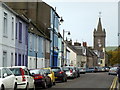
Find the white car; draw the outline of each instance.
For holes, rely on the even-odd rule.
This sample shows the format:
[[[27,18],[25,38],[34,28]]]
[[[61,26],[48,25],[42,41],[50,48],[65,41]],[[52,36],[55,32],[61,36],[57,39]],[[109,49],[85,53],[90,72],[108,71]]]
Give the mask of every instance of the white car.
[[[80,74],[85,74],[86,72],[86,68],[84,67],[79,67]]]
[[[16,78],[12,72],[11,73],[10,69],[4,67],[0,67],[0,90],[7,90],[5,89],[12,90],[16,90],[17,89],[17,85]]]
[[[17,88],[20,89],[26,89],[26,90],[30,89],[34,89],[35,87],[34,83],[34,79],[30,74],[26,66],[13,66],[8,68],[10,68],[10,69],[16,77],[17,79]]]
[[[68,78],[69,77],[76,78],[77,76],[77,70],[76,72],[75,67],[71,66],[67,66],[63,67],[63,72],[64,70]]]
[[[108,73],[110,75],[117,75],[117,73],[118,67],[111,67]]]

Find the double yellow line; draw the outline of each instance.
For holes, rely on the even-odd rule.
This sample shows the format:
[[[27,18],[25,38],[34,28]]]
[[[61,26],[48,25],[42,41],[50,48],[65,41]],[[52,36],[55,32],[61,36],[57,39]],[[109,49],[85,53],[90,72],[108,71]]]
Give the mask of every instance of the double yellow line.
[[[112,84],[109,90],[115,90],[116,87],[117,89],[117,83],[118,77],[116,76],[113,80]]]

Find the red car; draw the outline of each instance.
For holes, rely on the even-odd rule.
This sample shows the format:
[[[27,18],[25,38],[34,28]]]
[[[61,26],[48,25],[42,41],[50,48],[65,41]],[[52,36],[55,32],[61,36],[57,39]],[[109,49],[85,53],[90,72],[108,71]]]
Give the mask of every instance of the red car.
[[[35,83],[35,87],[37,88],[41,87],[44,88],[51,87],[52,86],[52,82],[50,77],[45,73],[43,69],[32,69],[31,71],[30,69],[30,74],[34,77]]]

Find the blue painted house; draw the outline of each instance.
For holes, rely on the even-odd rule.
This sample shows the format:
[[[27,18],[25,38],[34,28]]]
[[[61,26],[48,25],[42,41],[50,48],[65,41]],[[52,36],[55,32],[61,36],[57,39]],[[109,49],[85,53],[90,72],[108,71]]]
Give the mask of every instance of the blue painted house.
[[[26,19],[23,17],[18,15],[17,17],[16,15],[16,25],[15,40],[15,65],[18,66],[27,66],[28,62],[28,23],[27,19]]]
[[[59,47],[58,44],[59,43],[58,40],[59,40],[59,35],[58,35],[58,32],[59,32],[59,25],[60,25],[59,17],[60,18],[58,14],[56,13],[56,10],[55,10],[51,7],[51,19],[50,20],[51,20],[51,40],[53,41],[51,42],[51,56],[50,56],[50,64],[51,66],[58,66],[58,54],[59,54]],[[53,50],[53,49],[55,49]],[[53,38],[54,37],[54,38]],[[54,44],[53,43],[54,43]],[[54,47],[54,48],[53,48]]]
[[[28,32],[29,30],[28,37],[28,67],[29,69],[40,68],[47,67],[46,64],[46,59],[45,61],[46,56],[46,52],[47,50],[49,51],[50,50],[49,45],[49,40],[47,40],[45,36],[41,31],[41,30],[38,29],[36,25],[32,22],[30,22],[29,28]],[[47,49],[47,47],[45,46],[48,46],[49,49]]]

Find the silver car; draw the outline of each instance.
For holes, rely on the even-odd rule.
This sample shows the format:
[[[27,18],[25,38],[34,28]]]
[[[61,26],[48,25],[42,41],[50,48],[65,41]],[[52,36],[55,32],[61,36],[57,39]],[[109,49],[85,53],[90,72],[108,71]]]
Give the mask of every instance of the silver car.
[[[75,67],[71,66],[67,66],[62,68],[64,69],[63,70],[66,72],[67,76],[67,77],[76,78],[77,76],[77,70],[76,72]]]
[[[80,73],[81,74],[85,74],[86,72],[86,68],[82,67],[79,67]]]
[[[110,75],[117,75],[117,73],[118,67],[111,67],[108,73]]]

